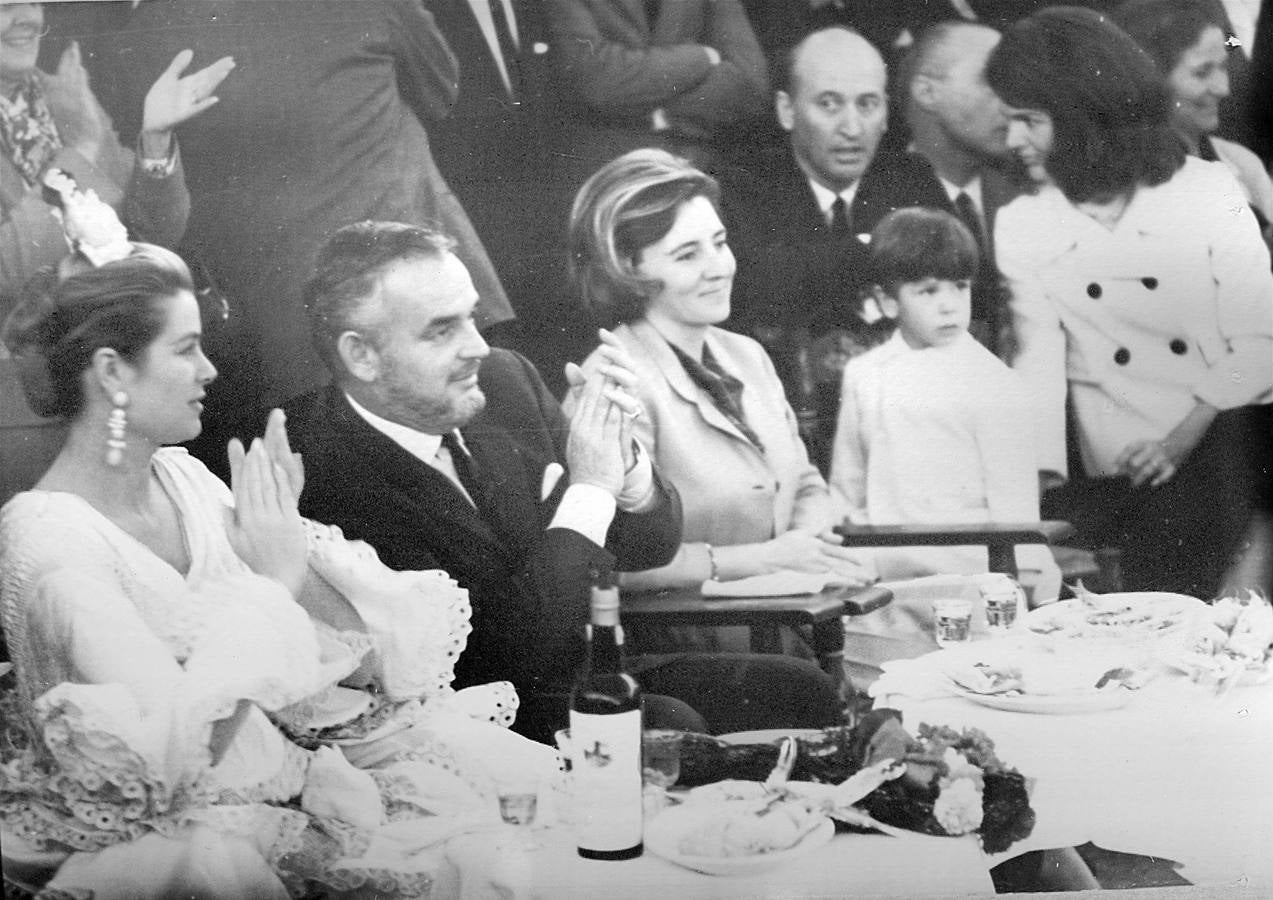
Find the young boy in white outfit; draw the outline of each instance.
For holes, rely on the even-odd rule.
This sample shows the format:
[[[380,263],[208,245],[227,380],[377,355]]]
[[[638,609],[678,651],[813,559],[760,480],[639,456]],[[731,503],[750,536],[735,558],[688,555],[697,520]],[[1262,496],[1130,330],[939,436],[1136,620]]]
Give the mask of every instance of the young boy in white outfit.
[[[1019,376],[969,335],[971,282],[980,262],[976,241],[966,227],[949,213],[921,207],[895,210],[881,220],[871,237],[871,257],[880,309],[897,323],[896,332],[883,344],[850,361],[845,369],[830,475],[831,488],[853,524],[956,524],[1039,520],[1038,466]],[[934,574],[976,574],[988,571],[985,547],[918,547],[876,550],[876,564],[884,581]],[[1034,584],[1035,602],[1054,599],[1059,591],[1060,574],[1047,546],[1020,546],[1015,550],[1022,579]],[[931,634],[931,611],[926,600],[912,609],[896,602],[879,623],[860,623],[872,632],[902,637],[908,627]],[[910,650],[932,649],[922,643],[891,655],[914,655]]]

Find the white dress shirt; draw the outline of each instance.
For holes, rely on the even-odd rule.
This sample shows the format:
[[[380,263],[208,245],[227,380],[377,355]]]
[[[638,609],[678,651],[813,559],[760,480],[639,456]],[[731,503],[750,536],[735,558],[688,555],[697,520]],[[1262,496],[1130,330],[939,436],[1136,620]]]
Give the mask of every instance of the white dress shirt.
[[[838,193],[831,190],[813,179],[808,179],[823,217],[827,224],[831,225],[832,215],[832,207],[837,198],[843,198],[847,215],[849,219],[850,227],[852,227],[851,212],[853,203],[860,183],[860,179]]]
[[[986,226],[986,216],[982,188],[982,180],[980,175],[976,175],[963,186],[957,185],[938,174],[938,179],[944,191],[954,206],[958,196],[962,193],[968,196],[977,214],[981,228],[981,235],[975,235],[980,241],[983,236],[988,236],[989,232]]]
[[[490,8],[489,0],[467,0],[471,9],[490,50],[506,89],[512,94],[511,82]],[[520,49],[520,39],[517,22],[511,0],[497,0],[502,4],[514,44]]]
[[[606,535],[617,509],[633,512],[643,511],[652,504],[654,497],[653,470],[648,456],[637,443],[636,448],[636,462],[625,476],[624,487],[618,501],[605,489],[591,484],[573,483],[566,488],[549,527],[568,528],[604,547]],[[442,435],[425,433],[383,418],[368,410],[346,392],[345,397],[353,409],[371,426],[415,457],[446,476],[472,505],[476,505],[461,481],[449,451],[442,444]],[[563,471],[559,464],[553,463],[546,468],[541,490],[541,501],[549,496]],[[462,435],[457,429],[453,432],[461,448],[465,447]]]

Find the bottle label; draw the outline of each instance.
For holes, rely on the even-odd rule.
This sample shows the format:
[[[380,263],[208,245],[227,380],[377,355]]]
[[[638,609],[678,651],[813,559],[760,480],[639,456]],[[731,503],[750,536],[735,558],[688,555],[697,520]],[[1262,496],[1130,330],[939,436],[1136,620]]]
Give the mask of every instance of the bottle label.
[[[584,849],[603,852],[625,850],[642,842],[641,713],[638,709],[613,715],[599,715],[570,711],[572,762],[573,811],[578,845]]]

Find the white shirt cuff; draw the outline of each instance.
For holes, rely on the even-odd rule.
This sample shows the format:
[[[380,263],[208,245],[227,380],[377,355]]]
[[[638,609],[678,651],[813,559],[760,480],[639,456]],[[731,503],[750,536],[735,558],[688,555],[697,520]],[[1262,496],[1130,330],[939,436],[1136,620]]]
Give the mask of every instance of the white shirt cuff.
[[[616,499],[602,487],[584,483],[568,485],[548,528],[564,528],[573,530],[600,546],[605,546],[606,536],[616,511]]]

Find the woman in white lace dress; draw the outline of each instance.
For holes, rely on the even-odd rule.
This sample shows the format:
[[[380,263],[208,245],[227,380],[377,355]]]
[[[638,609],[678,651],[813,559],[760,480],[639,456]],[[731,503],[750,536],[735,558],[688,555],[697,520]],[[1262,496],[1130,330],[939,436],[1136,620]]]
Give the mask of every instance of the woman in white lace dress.
[[[231,490],[174,444],[198,435],[203,391],[216,372],[200,348],[200,314],[184,263],[160,247],[124,244],[115,261],[44,283],[10,318],[5,339],[21,363],[33,408],[70,419],[69,440],[36,489],[16,496],[0,512],[0,606],[17,684],[6,711],[0,805],[6,878],[50,891],[107,897],[419,896],[427,893],[439,855],[425,850],[453,832],[494,817],[493,773],[515,766],[553,772],[555,754],[506,730],[517,707],[511,684],[455,692],[448,685],[469,628],[467,595],[442,572],[390,572],[369,548],[297,515],[303,472],[288,449],[281,413],[274,413],[264,440],[231,448]]]

